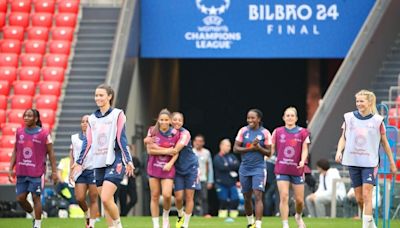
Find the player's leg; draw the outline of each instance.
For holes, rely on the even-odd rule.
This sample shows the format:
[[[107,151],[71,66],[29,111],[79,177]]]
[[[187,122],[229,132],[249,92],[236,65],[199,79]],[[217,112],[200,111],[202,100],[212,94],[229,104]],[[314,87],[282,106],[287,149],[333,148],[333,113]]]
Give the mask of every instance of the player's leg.
[[[98,193],[95,185],[93,184],[89,184],[88,187],[88,192],[90,203],[90,208],[89,213],[90,211],[89,227],[94,227],[95,222],[98,214]]]
[[[153,228],[159,228],[159,201],[161,190],[160,179],[151,177],[149,179],[150,192],[151,192],[150,208],[152,219],[153,224]]]
[[[256,228],[261,228],[262,224],[262,218],[264,209],[263,208],[263,195],[265,188],[267,171],[264,168],[263,172],[253,176],[252,179],[252,189],[255,196],[255,214],[256,218],[255,225]]]
[[[237,218],[237,217],[239,214],[238,209],[239,201],[239,197],[237,189],[238,188],[234,185],[229,188],[229,199],[230,199],[228,208],[229,210],[229,217],[233,218]]]
[[[247,217],[248,227],[255,227],[254,220],[253,210],[252,201],[252,177],[250,176],[244,176],[240,175],[240,181],[242,189],[242,191],[244,199],[244,206],[246,217]]]
[[[287,180],[284,178],[288,176],[284,175],[277,175],[277,184],[279,192],[280,202],[279,206],[280,210],[281,219],[283,224],[283,227],[289,227],[288,225],[288,221],[289,205],[288,207],[289,199],[289,188],[290,184],[289,180]]]
[[[363,227],[368,228],[374,228],[375,226],[372,210],[372,193],[375,182],[376,172],[377,170],[373,168],[363,168],[361,172],[362,172],[362,178],[363,182],[362,189],[362,196],[364,205],[363,218]]]
[[[117,228],[118,228],[122,227],[119,214],[119,210],[114,200],[114,194],[116,191],[118,187],[118,183],[115,183],[108,180],[105,180],[103,183],[102,189],[100,197],[103,204],[105,208],[112,220],[113,226]]]
[[[295,206],[296,212],[295,216],[296,224],[297,222],[299,228],[305,228],[305,226],[304,222],[302,218],[302,214],[304,206],[304,178],[301,176],[293,176],[292,179],[292,185],[294,193],[295,201]]]
[[[89,209],[86,200],[86,194],[88,187],[88,185],[84,183],[77,183],[76,181],[74,190],[75,192],[75,197],[78,204],[82,210],[85,214],[86,224],[88,227],[89,223],[90,216],[89,213]]]
[[[222,218],[226,218],[228,215],[228,203],[229,188],[221,184],[215,184],[217,195],[219,202],[219,206],[218,217]]]
[[[161,182],[161,188],[163,199],[163,228],[169,228],[169,216],[171,205],[172,194],[173,184],[173,179],[162,179]]]
[[[174,187],[175,205],[178,213],[177,216],[178,217],[175,226],[178,228],[182,227],[184,222],[183,200],[184,196],[184,176],[177,173],[176,174],[174,180]]]

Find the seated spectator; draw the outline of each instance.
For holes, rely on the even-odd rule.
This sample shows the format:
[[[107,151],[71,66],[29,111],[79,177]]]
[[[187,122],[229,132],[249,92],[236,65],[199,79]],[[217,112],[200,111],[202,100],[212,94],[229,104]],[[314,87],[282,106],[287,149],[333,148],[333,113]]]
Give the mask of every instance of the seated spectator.
[[[316,192],[311,194],[306,197],[306,204],[311,217],[326,217],[326,206],[330,205],[332,198],[332,188],[334,179],[340,179],[341,177],[338,170],[335,168],[331,168],[329,163],[327,159],[322,159],[317,162],[317,169],[319,173],[319,184],[318,188]],[[343,182],[337,182],[336,187],[336,200],[343,200],[346,194],[345,186]]]
[[[58,194],[64,198],[71,204],[76,204],[76,203],[73,186],[69,183],[70,163],[70,158],[69,156],[61,159],[57,168],[58,183],[56,187],[56,190]]]
[[[238,206],[239,202],[238,191],[236,185],[238,178],[239,161],[234,154],[230,153],[231,149],[231,142],[227,139],[223,139],[220,144],[220,152],[214,156],[214,161],[215,177],[216,189],[219,201],[220,211],[219,209],[218,216],[221,218],[226,218],[228,215],[228,209],[229,211],[229,218],[236,218],[238,215]]]

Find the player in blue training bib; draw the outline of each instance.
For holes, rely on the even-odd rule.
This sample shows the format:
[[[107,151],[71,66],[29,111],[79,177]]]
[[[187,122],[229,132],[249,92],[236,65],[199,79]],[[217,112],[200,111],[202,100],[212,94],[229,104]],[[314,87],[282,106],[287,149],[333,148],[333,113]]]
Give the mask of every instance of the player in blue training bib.
[[[264,156],[270,156],[271,139],[271,135],[268,130],[261,126],[262,112],[257,109],[250,109],[247,114],[247,126],[241,128],[238,133],[235,140],[234,151],[241,154],[241,159],[242,159],[239,170],[239,179],[242,187],[242,191],[245,199],[245,210],[248,221],[248,227],[253,228],[261,228],[261,221],[263,213],[263,194],[265,187],[267,173],[266,172],[266,165],[264,160]],[[255,211],[256,221],[254,222],[252,199],[253,192],[255,196]]]

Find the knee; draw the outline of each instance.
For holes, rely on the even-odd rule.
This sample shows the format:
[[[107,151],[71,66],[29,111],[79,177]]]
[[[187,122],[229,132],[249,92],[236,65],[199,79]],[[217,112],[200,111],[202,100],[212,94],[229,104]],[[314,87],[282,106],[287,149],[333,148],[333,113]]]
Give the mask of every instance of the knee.
[[[80,203],[83,203],[85,200],[85,196],[83,195],[76,195],[76,201]]]
[[[283,203],[288,203],[289,197],[290,196],[286,193],[284,193],[280,195],[280,201]]]
[[[163,199],[166,201],[170,201],[172,197],[171,194],[163,194]]]
[[[262,198],[262,193],[258,193],[260,194],[255,194],[255,201],[258,202],[262,202],[263,196]]]
[[[370,192],[363,192],[362,197],[363,202],[366,202],[371,201],[372,195]]]
[[[21,203],[22,202],[26,201],[26,195],[18,195],[16,198],[17,202]]]

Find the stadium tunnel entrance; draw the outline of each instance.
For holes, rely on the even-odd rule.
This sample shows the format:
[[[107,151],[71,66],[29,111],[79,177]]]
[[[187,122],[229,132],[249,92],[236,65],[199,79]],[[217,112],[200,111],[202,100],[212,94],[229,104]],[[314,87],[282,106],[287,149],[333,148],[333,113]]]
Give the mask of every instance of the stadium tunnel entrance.
[[[214,154],[218,152],[219,141],[224,138],[230,138],[232,143],[239,128],[246,124],[246,113],[251,108],[259,108],[264,114],[263,122],[265,127],[271,131],[276,127],[283,124],[282,117],[284,109],[289,106],[297,107],[299,118],[298,124],[305,127],[317,108],[319,101],[340,65],[341,60],[278,59],[140,59],[139,66],[138,80],[135,87],[131,89],[136,91],[138,102],[143,104],[139,106],[143,116],[140,126],[146,129],[139,131],[146,131],[149,125],[153,124],[158,112],[163,108],[167,108],[173,111],[181,111],[185,116],[185,125],[191,132],[192,136],[201,133],[206,137],[207,146]]]
[[[142,143],[149,126],[154,124],[158,114],[162,108],[167,108],[171,111],[181,111],[185,117],[185,127],[189,129],[193,137],[197,134],[204,134],[206,141],[206,147],[215,155],[218,151],[219,141],[227,137],[233,142],[239,128],[246,125],[246,113],[251,108],[259,108],[264,114],[263,125],[271,131],[276,127],[283,124],[282,117],[284,109],[289,106],[295,106],[298,111],[299,120],[298,124],[305,127],[317,108],[320,99],[324,94],[341,63],[341,60],[331,59],[316,60],[306,59],[139,59],[139,70],[133,74],[127,110],[130,126],[126,127],[128,135],[132,135],[132,142],[135,142],[142,161],[146,161],[146,154]],[[215,192],[211,191],[209,201],[216,200]],[[149,206],[143,206],[143,214],[149,214]],[[149,194],[143,194],[144,202],[149,202]],[[148,192],[148,184],[144,183],[144,192]],[[210,213],[216,212],[217,208],[210,207]]]

